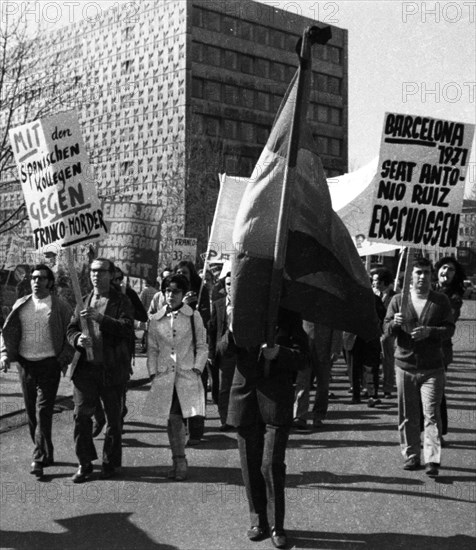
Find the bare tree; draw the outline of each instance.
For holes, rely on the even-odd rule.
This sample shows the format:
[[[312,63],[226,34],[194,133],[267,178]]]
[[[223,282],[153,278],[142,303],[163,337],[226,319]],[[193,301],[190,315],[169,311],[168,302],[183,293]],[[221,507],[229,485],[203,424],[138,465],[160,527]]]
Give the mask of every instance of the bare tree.
[[[8,9],[3,9],[0,24],[0,192],[18,192],[20,188],[8,132],[15,127],[43,117],[56,111],[62,106],[64,98],[79,81],[79,77],[72,75],[66,66],[60,52],[55,51],[58,47],[39,23],[34,27],[26,20],[24,5],[17,14],[12,15]],[[0,234],[10,230],[26,220],[23,200],[15,207],[0,210]]]

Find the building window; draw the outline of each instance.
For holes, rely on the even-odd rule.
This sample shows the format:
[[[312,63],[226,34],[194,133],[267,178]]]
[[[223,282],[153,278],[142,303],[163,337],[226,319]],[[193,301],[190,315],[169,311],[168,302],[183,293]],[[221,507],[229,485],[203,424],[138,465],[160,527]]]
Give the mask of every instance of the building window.
[[[212,65],[219,66],[220,64],[220,58],[221,50],[215,47],[207,45],[204,45],[204,50],[203,59],[205,63]]]
[[[260,58],[256,58],[255,61],[255,75],[262,78],[269,78],[270,64],[268,60]]]
[[[256,42],[267,46],[269,38],[269,33],[268,28],[258,25],[254,25],[254,35]]]
[[[248,74],[253,74],[253,57],[248,55],[240,55],[240,68],[241,72]]]
[[[333,94],[340,95],[341,93],[341,82],[340,78],[335,77],[331,76],[328,76],[328,83],[327,90],[328,92]]]
[[[204,10],[202,17],[202,27],[211,31],[220,32],[220,14],[208,10]]]
[[[269,131],[267,127],[265,126],[258,125],[256,128],[256,140],[258,144],[262,144],[262,145],[266,144],[269,135]]]
[[[242,39],[247,40],[252,40],[252,24],[249,23],[245,21],[241,21],[240,30],[240,35]]]
[[[317,141],[318,151],[318,153],[323,154],[328,154],[328,140],[326,137],[322,136],[317,136],[317,140],[315,135],[314,136],[315,141]]]
[[[254,90],[246,88],[242,88],[244,89],[241,89],[241,103],[243,107],[245,107],[253,109],[255,106],[254,95],[255,97]]]
[[[285,40],[285,36],[282,32],[278,31],[271,31],[271,36],[270,34],[271,41],[271,45],[276,48],[280,49],[284,49]]]
[[[237,87],[230,85],[225,85],[225,103],[234,105],[238,104],[239,96]]]
[[[317,105],[317,121],[320,122],[324,123],[328,122],[329,116],[329,109],[327,106],[323,105]]]
[[[222,20],[222,33],[234,36],[238,35],[237,34],[237,20],[234,18],[225,16]]]
[[[202,10],[194,7],[192,7],[192,25],[194,26],[201,27],[202,25],[202,18],[203,14]]]
[[[334,138],[330,138],[330,151],[329,151],[332,156],[341,156],[342,152],[342,146],[341,148],[342,143],[341,140]]]
[[[336,125],[341,125],[341,121],[342,119],[341,114],[341,110],[340,109],[331,107],[330,110],[330,123]]]
[[[227,174],[237,175],[238,173],[238,159],[236,155],[225,155],[225,170]]]
[[[254,124],[242,122],[241,125],[241,139],[248,142],[249,143],[254,143],[256,140],[255,132],[255,128]]]
[[[262,92],[257,92],[256,98],[257,96],[256,108],[257,108],[264,111],[268,111],[270,107],[270,95],[266,93]]]
[[[226,119],[224,122],[224,127],[225,137],[228,139],[238,139],[238,122],[235,120]]]
[[[285,67],[284,65],[280,63],[272,62],[271,65],[270,75],[273,80],[284,81],[285,79]]]
[[[213,136],[218,136],[220,133],[220,119],[216,117],[206,116],[204,116],[204,130],[206,135]]]
[[[192,57],[192,61],[197,62],[202,62],[203,58],[203,45],[200,43],[193,43],[192,46],[192,52],[191,50]]]
[[[224,68],[231,70],[237,70],[238,56],[237,52],[229,50],[225,50],[224,53]]]
[[[203,98],[203,80],[198,78],[192,78],[192,96],[198,98]]]
[[[211,81],[204,81],[203,92],[204,90],[203,98],[210,101],[221,101],[221,85],[219,82]]]

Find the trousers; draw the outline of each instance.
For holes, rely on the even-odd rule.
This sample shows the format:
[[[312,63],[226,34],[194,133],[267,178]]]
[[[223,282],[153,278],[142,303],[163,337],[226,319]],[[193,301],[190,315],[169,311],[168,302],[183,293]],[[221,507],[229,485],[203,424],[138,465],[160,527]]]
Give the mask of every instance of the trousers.
[[[440,407],[445,385],[445,372],[443,367],[429,370],[415,370],[409,371],[396,367],[396,376],[398,400],[398,423],[401,451],[404,458],[420,457],[421,440],[420,435],[420,398],[422,406],[424,421],[424,431],[423,450],[425,463],[440,463],[441,455],[441,420]]]
[[[283,529],[285,512],[285,474],[286,470],[285,457],[286,447],[289,435],[289,426],[277,426],[261,423],[251,425],[237,428],[237,437],[242,473],[249,506],[251,523],[252,526],[263,526],[268,525],[277,529]]]
[[[125,388],[124,384],[109,386],[104,385],[104,373],[102,368],[97,365],[86,364],[77,369],[73,378],[74,420],[74,438],[76,455],[80,464],[86,465],[98,458],[92,435],[92,420],[99,398],[102,402],[106,419],[106,426],[102,457],[103,464],[116,468],[122,466],[122,416]]]
[[[29,361],[23,358],[19,358],[18,369],[29,427],[30,436],[34,444],[33,461],[41,462],[45,465],[54,461],[54,447],[52,441],[52,424],[54,405],[60,381],[61,369],[56,356],[38,361]]]

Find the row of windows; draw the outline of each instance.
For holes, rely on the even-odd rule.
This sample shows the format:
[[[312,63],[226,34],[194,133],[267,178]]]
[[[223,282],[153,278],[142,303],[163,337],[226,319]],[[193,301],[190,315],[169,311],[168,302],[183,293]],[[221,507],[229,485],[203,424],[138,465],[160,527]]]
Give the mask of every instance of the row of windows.
[[[247,88],[221,83],[216,81],[203,79],[194,77],[192,80],[192,96],[196,98],[217,102],[275,113],[278,109],[282,100],[282,96]],[[314,103],[310,103],[308,110],[308,116],[315,121],[336,125],[340,125],[342,121],[342,109]]]
[[[198,42],[194,42],[192,50],[192,61],[193,61],[244,73],[276,81],[288,83],[291,81],[296,71],[296,66],[272,61],[270,60]],[[312,88],[318,91],[331,93],[341,95],[341,78],[317,72],[312,72]]]
[[[197,127],[193,130],[200,134],[212,137],[223,137],[245,141],[249,144],[265,144],[270,130],[267,126],[228,119],[223,119],[215,116],[196,114]],[[324,136],[313,135],[317,145],[319,153],[338,157],[342,156],[343,144],[341,139]]]
[[[271,46],[275,48],[294,52],[299,36],[294,34],[288,33],[241,19],[212,11],[199,8],[193,9],[193,25],[199,27],[209,30],[251,41],[259,44]],[[342,49],[335,46],[327,45],[316,49],[319,58],[337,64],[342,64]]]

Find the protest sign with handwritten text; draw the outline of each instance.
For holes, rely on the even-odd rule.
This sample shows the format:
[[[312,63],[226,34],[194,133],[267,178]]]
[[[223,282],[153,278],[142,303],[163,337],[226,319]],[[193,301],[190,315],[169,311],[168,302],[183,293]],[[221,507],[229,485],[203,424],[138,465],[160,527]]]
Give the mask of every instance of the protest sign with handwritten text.
[[[76,112],[68,111],[17,127],[8,132],[18,170],[28,214],[32,229],[34,246],[37,250],[57,252],[62,248],[85,242],[94,242],[103,238],[107,231],[92,175]]]
[[[106,201],[103,206],[104,217],[109,226],[109,233],[106,239],[98,243],[97,256],[112,259],[117,266],[121,268],[126,275],[142,278],[157,278],[160,231],[160,225],[162,214],[162,207],[138,203],[129,203]]]
[[[447,248],[456,246],[464,192],[465,177],[471,151],[471,145],[474,133],[474,125],[418,116],[386,113],[380,151],[378,169],[368,238],[373,241],[420,248]]]
[[[171,266],[173,267],[181,261],[190,261],[194,264],[196,262],[197,248],[197,238],[188,238],[182,237],[180,238],[175,238],[172,252],[171,261]]]

